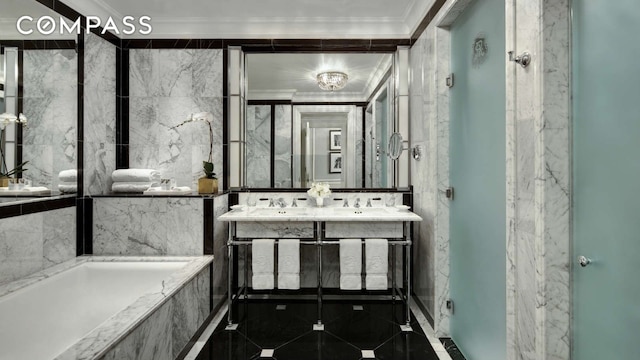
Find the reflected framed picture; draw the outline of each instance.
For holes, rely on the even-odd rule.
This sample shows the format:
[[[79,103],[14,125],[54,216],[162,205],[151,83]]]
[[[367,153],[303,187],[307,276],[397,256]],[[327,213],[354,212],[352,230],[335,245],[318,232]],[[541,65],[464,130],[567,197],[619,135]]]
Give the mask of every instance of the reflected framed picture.
[[[329,173],[341,173],[342,171],[342,154],[338,152],[331,152],[333,153],[329,153]]]
[[[340,151],[341,149],[341,130],[330,130],[329,133],[330,146],[330,150],[333,151],[335,150]]]

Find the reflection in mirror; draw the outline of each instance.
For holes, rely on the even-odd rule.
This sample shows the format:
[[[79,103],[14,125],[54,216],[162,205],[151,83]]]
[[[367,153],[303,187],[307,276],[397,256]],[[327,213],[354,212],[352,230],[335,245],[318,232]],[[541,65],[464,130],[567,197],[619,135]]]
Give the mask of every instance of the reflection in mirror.
[[[308,188],[312,182],[328,182],[334,187],[360,188],[365,187],[393,187],[393,163],[386,165],[386,156],[376,156],[375,147],[386,150],[386,138],[394,130],[393,107],[393,58],[391,54],[371,53],[295,53],[261,54],[248,53],[246,57],[246,95],[247,103],[245,122],[245,186],[249,188]],[[322,79],[318,74],[331,71],[346,73],[346,79],[336,79],[336,84],[329,86],[319,83]],[[328,91],[322,88],[335,88]]]
[[[20,197],[57,195],[61,187],[72,193],[77,187],[75,171],[77,160],[76,142],[78,69],[78,57],[75,44],[76,35],[55,33],[46,36],[34,31],[29,35],[20,34],[16,28],[16,20],[22,16],[28,15],[35,19],[46,15],[56,19],[61,16],[35,0],[7,0],[0,3],[0,46],[2,55],[2,103],[3,111],[19,117],[22,113],[27,122],[22,124],[10,123],[4,128],[3,140],[0,146],[4,159],[2,170],[5,174],[25,163],[25,167],[11,174],[13,179],[22,178],[23,180],[6,180],[10,186],[6,187],[0,195],[11,198]],[[66,170],[62,180],[59,174]]]

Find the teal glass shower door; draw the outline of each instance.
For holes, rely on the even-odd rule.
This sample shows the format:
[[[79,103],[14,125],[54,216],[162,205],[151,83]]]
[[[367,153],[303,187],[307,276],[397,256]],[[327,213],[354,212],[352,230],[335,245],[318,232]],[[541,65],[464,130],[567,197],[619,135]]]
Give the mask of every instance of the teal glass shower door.
[[[454,190],[454,199],[451,203],[450,216],[450,286],[454,309],[451,319],[451,333],[453,339],[469,360],[504,360],[506,355],[506,247],[505,82],[505,3],[501,0],[483,0],[472,3],[451,27],[451,66],[454,77],[454,85],[450,91],[450,180]]]
[[[573,245],[573,359],[584,360],[619,359],[640,359],[640,85],[640,2],[636,0],[573,0]],[[578,255],[591,259],[591,263],[583,267],[577,261]]]

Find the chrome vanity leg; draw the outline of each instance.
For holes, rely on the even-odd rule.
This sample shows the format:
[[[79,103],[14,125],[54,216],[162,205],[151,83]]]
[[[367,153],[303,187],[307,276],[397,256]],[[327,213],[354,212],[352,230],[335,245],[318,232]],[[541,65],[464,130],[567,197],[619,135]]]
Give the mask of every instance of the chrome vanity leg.
[[[227,325],[225,330],[237,330],[237,324],[233,324],[232,314],[233,308],[233,291],[232,287],[233,271],[233,245],[232,245],[235,223],[230,221],[229,228],[229,234],[227,246],[228,266],[228,304]]]
[[[317,308],[318,316],[317,324],[313,324],[313,331],[324,331],[324,325],[322,322],[322,257],[322,242],[323,238],[322,229],[322,223],[317,221],[316,225],[317,259]]]
[[[392,301],[395,302],[396,296],[396,247],[395,245],[391,245],[392,266],[391,270],[392,284],[391,291],[392,289]]]
[[[403,246],[404,258],[404,288],[405,292],[406,320],[405,325],[400,326],[402,331],[412,331],[412,328],[410,324],[411,320],[410,299],[411,301],[411,245],[412,247],[411,240],[410,228],[408,228],[408,223],[404,223],[405,238],[408,242],[408,244]]]

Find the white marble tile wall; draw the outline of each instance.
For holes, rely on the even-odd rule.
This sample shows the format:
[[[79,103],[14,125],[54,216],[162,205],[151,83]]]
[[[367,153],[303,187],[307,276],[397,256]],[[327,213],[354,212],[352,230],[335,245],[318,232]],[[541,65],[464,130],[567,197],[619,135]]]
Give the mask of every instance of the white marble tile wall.
[[[203,213],[203,200],[199,198],[154,198],[125,197],[121,198],[95,198],[93,213],[93,249],[95,255],[203,255],[204,224]]]
[[[214,237],[213,241],[214,249],[213,272],[212,287],[213,285],[213,301],[214,307],[222,301],[226,300],[225,296],[227,289],[227,277],[228,261],[226,244],[228,237],[228,222],[218,221],[217,218],[228,211],[228,195],[222,195],[214,198],[214,208],[213,212],[214,220]]]
[[[356,158],[355,181],[356,187],[364,187],[363,180],[364,172],[362,164],[362,160],[364,155],[365,138],[363,136],[364,121],[363,114],[363,107],[357,107],[356,118],[356,128],[355,132],[356,136]]]
[[[274,151],[274,187],[279,188],[290,188],[292,185],[292,140],[291,136],[292,126],[292,105],[275,105],[275,122]]]
[[[25,50],[23,61],[24,72],[23,79],[23,112],[29,120],[28,126],[23,129],[23,161],[28,161],[27,170],[23,176],[32,180],[35,186],[45,186],[53,190],[57,190],[58,184],[58,173],[63,170],[76,168],[77,151],[76,147],[77,107],[77,55],[75,50]]]
[[[271,187],[271,146],[276,144],[271,144],[271,105],[247,105],[246,128],[246,157],[247,161],[246,182],[247,187],[252,188],[267,188]]]
[[[175,178],[179,186],[187,186],[196,187],[197,179],[203,176],[202,161],[207,160],[209,149],[209,135],[207,125],[203,122],[190,123],[176,129],[171,128],[181,123],[193,113],[206,111],[213,114],[213,154],[214,170],[218,176],[220,189],[223,187],[222,171],[223,167],[222,151],[223,147],[222,120],[222,50],[214,49],[199,50],[193,49],[177,50],[131,49],[130,54],[130,168],[153,168],[161,171],[164,177]]]
[[[92,195],[109,193],[111,188],[111,173],[115,170],[116,160],[116,47],[110,43],[93,34],[85,36],[84,70],[85,74],[84,85],[84,168],[84,195]]]
[[[61,209],[20,216],[0,219],[0,285],[19,279],[48,267],[64,262],[76,256],[76,211],[75,207]]]

